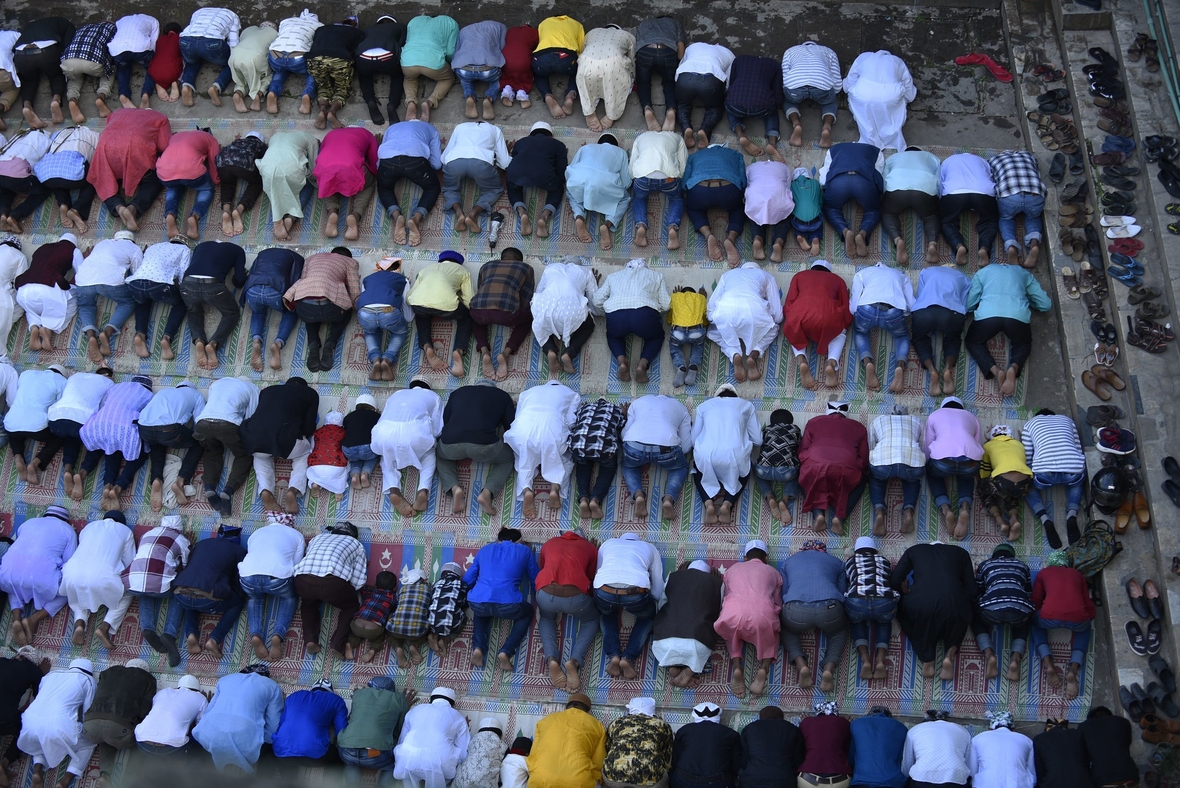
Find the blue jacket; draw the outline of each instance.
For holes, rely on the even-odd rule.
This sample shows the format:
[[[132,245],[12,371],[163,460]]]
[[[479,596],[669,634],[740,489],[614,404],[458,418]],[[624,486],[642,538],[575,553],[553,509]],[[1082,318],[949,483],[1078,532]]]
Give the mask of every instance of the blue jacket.
[[[326,756],[330,743],[330,734],[342,731],[347,726],[348,714],[345,702],[339,695],[327,690],[300,690],[287,697],[278,728],[273,737],[274,754],[279,758],[300,757],[318,759]]]
[[[243,302],[246,290],[257,285],[268,285],[282,296],[301,276],[305,259],[295,251],[283,248],[270,248],[259,252],[250,269],[242,295]]]
[[[881,153],[880,149],[874,146],[862,143],[839,143],[830,148],[831,161],[827,174],[828,183],[836,176],[848,173],[856,173],[873,182],[876,186],[878,191],[884,191],[884,180],[881,173],[877,171],[876,164]]]
[[[744,191],[746,186],[745,161],[741,153],[725,146],[715,145],[695,152],[687,158],[685,172],[682,181],[683,188],[686,192],[702,181],[713,180],[726,180]]]
[[[195,588],[211,594],[213,598],[220,600],[243,596],[239,581],[238,564],[246,558],[247,550],[236,540],[217,537],[197,541],[193,547],[189,563],[177,574],[172,589]]]
[[[521,582],[527,578],[530,589],[535,582],[539,569],[534,553],[528,545],[509,541],[497,541],[482,547],[475,556],[473,563],[464,576],[463,581],[470,589],[467,599],[471,603],[514,604],[529,601],[529,594],[520,590]]]
[[[882,715],[869,715],[851,720],[851,742],[849,760],[855,766],[851,784],[868,788],[903,788],[907,779],[901,769],[904,748],[908,730],[904,724],[893,718]]]
[[[843,562],[837,557],[818,550],[800,550],[786,559],[779,568],[783,578],[783,602],[822,602],[836,599],[843,600],[847,586],[847,582]]]
[[[401,310],[403,302],[403,295],[407,282],[406,276],[396,271],[382,271],[378,270],[363,279],[363,291],[355,303],[355,308],[358,310],[370,304],[387,304]]]

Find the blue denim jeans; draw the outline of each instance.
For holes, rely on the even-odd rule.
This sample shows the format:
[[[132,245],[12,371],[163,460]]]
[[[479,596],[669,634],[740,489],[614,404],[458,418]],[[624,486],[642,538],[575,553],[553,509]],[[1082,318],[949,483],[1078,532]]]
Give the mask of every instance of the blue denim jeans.
[[[138,748],[146,754],[158,757],[171,758],[186,758],[193,752],[194,746],[194,740],[190,738],[186,744],[179,747],[148,742],[140,741],[136,741]],[[198,747],[201,745],[197,744],[195,746]]]
[[[303,75],[305,80],[302,96],[314,96],[316,84],[314,78],[307,70],[306,57],[302,55],[293,57],[289,56],[276,56],[272,51],[268,56],[268,62],[273,74],[268,91],[278,96],[282,94],[286,79],[290,74]]]
[[[1030,640],[1031,649],[1040,660],[1051,655],[1051,649],[1048,643],[1048,630],[1055,629],[1065,629],[1072,632],[1070,662],[1085,665],[1087,653],[1091,637],[1092,622],[1088,621],[1078,622],[1044,619],[1038,614],[1034,617]]]
[[[236,595],[224,600],[217,600],[174,593],[166,616],[165,634],[177,638],[183,622],[185,638],[191,635],[200,636],[200,614],[221,614],[221,618],[209,637],[219,644],[223,643],[225,636],[236,627],[239,617],[246,602],[245,598]]]
[[[884,508],[889,479],[898,479],[902,482],[903,509],[915,509],[921,490],[921,481],[925,470],[923,466],[912,466],[901,464],[893,464],[880,466],[870,464],[868,482],[870,498],[874,508]]]
[[[151,94],[155,88],[155,84],[150,74],[146,72],[148,66],[154,55],[154,51],[150,50],[143,52],[123,52],[111,57],[116,67],[116,74],[119,96],[125,96],[135,99],[131,95],[131,86],[132,64],[138,63],[144,67],[145,71],[145,78],[141,94]]]
[[[118,285],[101,285],[79,286],[75,288],[79,321],[82,325],[82,331],[98,331],[97,322],[97,298],[101,296],[115,302],[116,306],[111,318],[106,327],[113,328],[115,338],[121,333],[121,328],[135,312],[136,302],[132,293],[125,283]],[[112,340],[112,351],[115,344]]]
[[[268,640],[270,634],[275,634],[285,640],[299,600],[294,590],[294,577],[280,578],[264,575],[251,575],[240,578],[240,584],[247,597],[247,612],[249,633],[260,637],[264,642]],[[275,625],[273,633],[267,633],[266,606],[268,598],[275,598]]]
[[[499,67],[483,69],[455,68],[454,72],[461,85],[464,97],[477,97],[476,82],[482,82],[487,83],[487,88],[484,94],[484,98],[494,101],[498,96],[500,91],[500,85],[499,78],[502,71]]]
[[[251,339],[259,339],[265,346],[269,310],[279,311],[281,315],[276,341],[282,346],[287,341],[298,323],[298,317],[295,312],[286,308],[281,294],[269,285],[253,285],[245,292],[246,302],[251,310]]]
[[[856,173],[830,174],[823,191],[823,216],[836,230],[841,236],[850,226],[844,215],[844,208],[849,201],[856,201],[862,208],[864,212],[858,227],[851,227],[854,233],[863,231],[869,237],[880,222],[882,215],[882,193],[873,181]]]
[[[570,656],[580,665],[584,665],[586,656],[592,645],[598,630],[600,614],[593,598],[585,593],[570,597],[560,597],[550,594],[543,590],[537,590],[537,604],[539,615],[538,627],[546,659],[561,661],[562,645],[557,636],[558,619],[564,620],[566,615],[572,616],[576,622],[576,632]]]
[[[367,445],[347,446],[341,448],[342,453],[349,462],[349,475],[365,473],[372,474],[379,456],[372,450],[371,445]]]
[[[369,749],[359,748],[348,748],[340,747],[337,751],[344,765],[343,774],[346,782],[358,784],[362,782],[362,770],[372,770],[378,772],[378,785],[391,786],[395,784],[392,774],[392,768],[394,764],[394,750],[380,752],[375,756],[369,756]]]
[[[191,188],[197,192],[196,200],[191,211],[201,222],[205,217],[214,197],[215,189],[211,176],[206,172],[197,178],[189,180],[183,180],[161,181],[165,187],[165,214],[178,215],[180,203],[184,195],[185,190]]]
[[[999,210],[999,230],[1005,249],[1021,246],[1016,237],[1015,217],[1019,214],[1023,214],[1025,231],[1023,248],[1026,249],[1032,240],[1041,241],[1043,228],[1042,217],[1044,206],[1044,198],[1039,195],[1026,192],[997,198]]]
[[[892,624],[897,608],[897,600],[893,598],[863,597],[848,596],[844,601],[845,612],[850,624],[850,633],[854,647],[870,645],[870,628],[875,624],[875,636],[873,643],[875,649],[889,649],[892,631]]]
[[[166,599],[171,596],[171,591],[155,594],[135,593],[139,603],[139,610],[140,626],[142,631],[157,631],[158,618],[162,600]]]
[[[603,656],[608,660],[617,656],[634,663],[643,652],[654,624],[654,619],[657,609],[657,601],[649,591],[637,594],[618,595],[599,589],[594,589],[595,602],[601,614],[600,624],[603,635]],[[624,611],[631,613],[636,619],[625,650],[621,648],[619,620],[619,615]]]
[[[950,458],[929,459],[926,466],[927,484],[936,506],[950,505],[946,478],[953,477],[957,479],[957,496],[959,505],[965,503],[969,506],[973,501],[974,485],[980,462],[963,456]]]
[[[875,357],[870,342],[870,331],[875,328],[887,331],[894,339],[897,364],[904,363],[909,356],[910,340],[906,320],[905,310],[892,307],[883,308],[875,305],[866,305],[858,307],[854,317],[854,338],[859,360]]]
[[[1046,510],[1041,491],[1050,489],[1055,486],[1067,486],[1067,512],[1076,513],[1080,508],[1085,485],[1086,474],[1084,470],[1077,474],[1058,472],[1051,472],[1034,474],[1032,488],[1027,495],[1027,502],[1034,513],[1038,515]]]
[[[667,198],[669,205],[669,213],[666,226],[679,228],[684,212],[684,198],[682,188],[682,180],[678,178],[662,179],[639,177],[632,181],[632,211],[634,224],[646,226],[648,217],[648,197],[652,194],[662,194]]]
[[[676,369],[684,369],[688,367],[699,368],[703,358],[703,352],[705,340],[707,333],[707,326],[702,325],[690,327],[672,326],[669,330],[669,350],[671,359]],[[690,355],[686,364],[682,346],[687,344],[690,349]]]
[[[400,308],[387,312],[380,312],[365,308],[357,309],[358,322],[364,332],[368,359],[371,364],[382,356],[392,364],[396,363],[400,350],[408,337],[409,328]],[[384,354],[380,351],[384,332],[389,332],[389,341]]]
[[[227,40],[188,36],[180,37],[180,48],[184,66],[181,77],[181,84],[195,89],[195,80],[202,64],[206,62],[219,66],[220,70],[215,82],[221,92],[225,91],[233,78],[228,63],[230,55],[230,47]]]
[[[789,120],[791,115],[799,113],[799,106],[803,101],[810,100],[821,106],[821,116],[835,118],[838,108],[838,98],[841,91],[841,86],[837,86],[829,90],[808,86],[797,88],[784,88],[784,114]]]
[[[765,136],[772,138],[776,141],[780,136],[780,121],[778,105],[767,111],[751,111],[745,108],[726,104],[726,111],[731,130],[736,132],[738,127],[746,128],[746,121],[756,118],[762,118],[765,123]]]
[[[776,482],[783,482],[783,498],[790,499],[797,497],[799,487],[797,482],[799,467],[776,467],[765,465],[754,465],[754,475],[756,484],[763,495],[773,495],[773,487]]]
[[[512,658],[531,628],[534,609],[529,601],[514,603],[469,602],[473,617],[473,625],[472,646],[473,650],[478,649],[486,655],[488,651],[491,625],[494,618],[500,618],[512,621],[511,629],[498,651]]]
[[[668,479],[663,494],[677,500],[689,473],[689,463],[682,449],[678,446],[665,447],[631,441],[622,444],[621,472],[629,491],[634,495],[643,489],[642,476],[642,468],[653,463],[668,471]]]

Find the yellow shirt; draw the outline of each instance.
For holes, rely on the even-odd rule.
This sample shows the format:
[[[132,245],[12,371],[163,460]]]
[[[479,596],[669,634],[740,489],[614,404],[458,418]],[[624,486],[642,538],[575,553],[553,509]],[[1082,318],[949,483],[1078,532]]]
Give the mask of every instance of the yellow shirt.
[[[670,325],[680,327],[692,327],[706,324],[707,298],[697,292],[673,292],[671,296],[671,301],[668,319]]]
[[[529,788],[593,788],[599,780],[606,753],[605,744],[606,738],[605,729],[596,718],[578,708],[570,708],[546,716],[537,723],[531,753],[527,759],[529,775]]]
[[[1034,475],[1026,462],[1025,448],[1023,444],[1008,436],[1000,435],[987,441],[983,446],[984,452],[980,467],[980,478],[988,478],[992,476],[999,476],[1009,472],[1019,472],[1030,476]]]
[[[455,311],[460,302],[465,306],[469,305],[474,295],[472,280],[468,271],[462,265],[449,261],[426,266],[416,275],[414,283],[406,295],[406,301],[412,306],[432,308],[445,312]]]
[[[562,15],[547,18],[540,23],[537,29],[539,37],[539,43],[533,52],[538,52],[549,49],[563,49],[581,53],[584,46],[584,29],[581,23],[567,16]]]

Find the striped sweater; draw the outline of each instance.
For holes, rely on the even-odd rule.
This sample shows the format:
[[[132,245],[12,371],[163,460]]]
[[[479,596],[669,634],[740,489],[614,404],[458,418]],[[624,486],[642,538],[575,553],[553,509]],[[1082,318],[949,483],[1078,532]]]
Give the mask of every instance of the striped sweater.
[[[848,587],[845,596],[867,598],[897,598],[897,592],[888,585],[893,566],[888,559],[876,551],[863,550],[856,552],[845,561],[844,569]]]
[[[977,568],[976,580],[981,592],[978,605],[981,609],[993,611],[1009,610],[1030,613],[1035,609],[1031,601],[1032,584],[1029,567],[1017,557],[997,556],[981,562]]]
[[[1085,459],[1074,422],[1070,417],[1062,415],[1036,415],[1026,423],[1020,439],[1024,444],[1027,461],[1035,474],[1052,473],[1064,473],[1077,474],[1085,471]]]

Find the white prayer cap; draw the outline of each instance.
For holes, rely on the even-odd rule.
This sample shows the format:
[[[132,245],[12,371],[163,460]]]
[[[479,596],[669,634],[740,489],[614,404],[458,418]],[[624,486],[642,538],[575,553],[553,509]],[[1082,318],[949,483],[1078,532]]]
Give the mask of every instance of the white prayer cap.
[[[371,394],[361,394],[356,399],[356,406],[367,405],[375,409],[376,409],[376,400]]]
[[[337,411],[331,411],[325,416],[325,425],[343,426],[344,415]]]
[[[494,730],[499,732],[503,732],[503,725],[496,717],[484,717],[479,724],[479,731],[490,730]]]
[[[406,570],[403,580],[403,584],[407,585],[428,579],[427,578],[425,570],[418,568]]]
[[[698,559],[693,561],[689,564],[689,568],[707,573],[711,571],[711,568],[705,560]]]
[[[64,377],[68,377],[68,371],[63,365],[59,363],[54,363],[56,364],[49,365],[48,369],[56,372]]]
[[[41,655],[39,650],[35,647],[31,645],[25,645],[16,650],[16,656],[27,660],[34,663],[39,663],[41,660]]]
[[[757,549],[769,554],[768,546],[765,542],[759,539],[754,539],[747,542],[743,550],[743,557],[753,550]]]
[[[957,404],[961,407],[965,407],[963,401],[959,397],[953,396],[946,396],[942,401],[940,407],[946,407],[948,404],[953,403]]]
[[[136,237],[134,232],[129,230],[122,230],[114,233],[114,240],[128,240],[134,242]]]
[[[812,262],[810,266],[811,269],[822,268],[830,272],[831,272],[831,266],[829,262],[823,259],[819,259]]]
[[[179,679],[178,686],[181,688],[187,689],[195,691],[199,691],[201,686],[199,681],[194,675],[186,674]]]
[[[553,132],[552,125],[544,121],[536,121],[530,128],[530,136],[534,131],[543,130],[547,132],[552,136]]]
[[[160,527],[168,528],[176,530],[182,530],[182,521],[179,515],[172,514],[161,517]]]
[[[878,550],[877,545],[874,538],[871,536],[862,536],[857,539],[854,546],[854,551],[858,551],[864,549]]]
[[[692,716],[693,722],[709,721],[717,723],[721,722],[721,708],[716,704],[709,702],[703,702],[693,707]]]
[[[719,396],[724,391],[729,391],[736,395],[738,394],[737,389],[731,384],[727,383],[723,383],[716,389],[714,395],[715,397]]]
[[[77,669],[93,676],[94,669],[91,660],[84,658],[76,658],[69,665],[70,669]]]
[[[629,714],[642,714],[648,716],[655,716],[656,704],[655,698],[649,697],[637,697],[629,701],[626,707]]]
[[[443,686],[438,686],[433,689],[430,694],[431,703],[439,699],[448,700],[453,707],[457,697],[454,689]]]
[[[257,131],[250,131],[244,136],[248,137],[252,137],[261,141],[263,141],[262,135]]]
[[[1012,430],[1010,426],[1005,424],[998,424],[993,426],[989,432],[989,437],[994,438],[1001,435],[1012,437]]]
[[[79,242],[76,236],[72,233],[66,232],[61,235],[59,240],[64,241],[68,241],[77,247]]]
[[[130,668],[137,668],[146,671],[150,671],[150,667],[148,663],[141,658],[136,658],[129,660],[125,663],[125,667]]]

